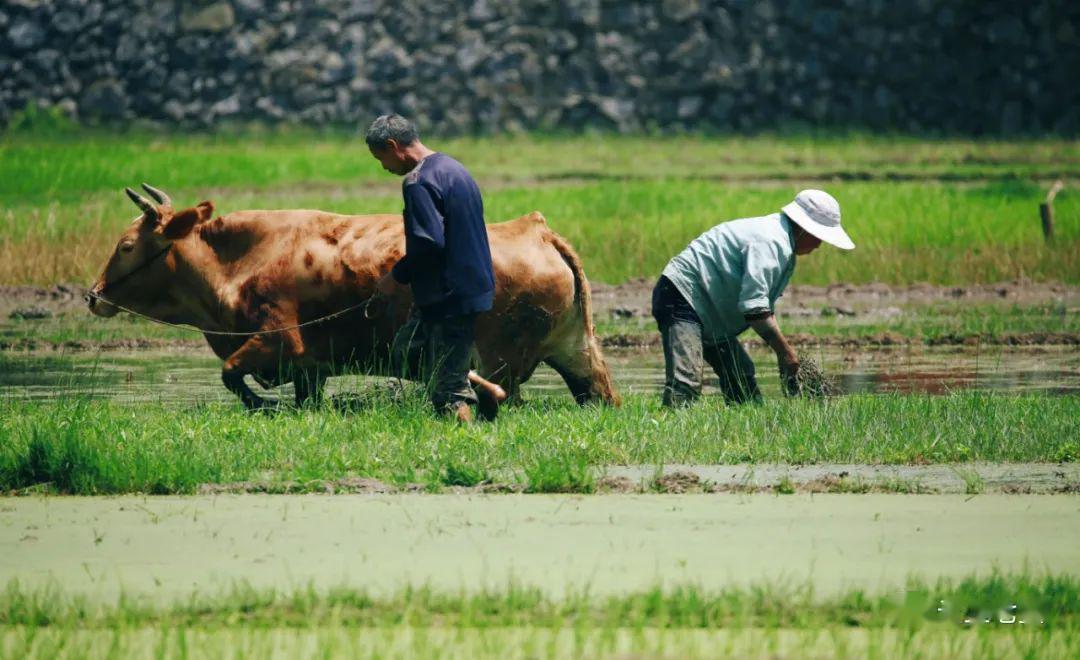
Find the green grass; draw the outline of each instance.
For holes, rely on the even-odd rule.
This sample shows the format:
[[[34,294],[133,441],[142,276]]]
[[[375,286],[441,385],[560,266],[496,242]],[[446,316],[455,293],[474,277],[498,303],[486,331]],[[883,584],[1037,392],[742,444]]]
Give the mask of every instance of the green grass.
[[[849,255],[825,249],[801,261],[795,282],[874,281],[955,283],[1025,278],[1080,282],[1080,198],[1067,187],[1056,203],[1058,243],[1047,247],[1042,239],[1037,210],[1049,177],[1080,178],[1080,148],[1074,140],[1001,142],[921,141],[904,138],[838,137],[677,138],[520,136],[491,139],[434,140],[431,145],[462,158],[482,182],[489,221],[499,221],[539,209],[579,249],[591,278],[616,283],[632,277],[656,277],[666,261],[702,230],[724,220],[773,212],[812,180],[831,191],[843,205],[845,221],[859,248]],[[147,181],[168,189],[180,205],[212,197],[222,212],[244,208],[312,207],[349,213],[398,212],[401,206],[396,178],[382,171],[355,136],[339,134],[245,132],[233,135],[149,136],[78,132],[67,136],[8,135],[0,145],[0,196],[4,201],[0,242],[0,282],[45,284],[68,280],[90,282],[110,252],[118,234],[136,213],[121,188]]]
[[[710,591],[689,585],[621,595],[596,596],[585,588],[554,599],[541,588],[512,584],[504,588],[464,592],[442,592],[424,586],[406,588],[387,596],[343,588],[320,591],[312,587],[290,591],[260,590],[241,584],[214,595],[193,593],[189,598],[163,604],[144,596],[121,595],[114,604],[67,594],[57,585],[29,591],[12,580],[0,594],[0,625],[51,626],[113,626],[118,624],[306,626],[333,618],[338,624],[362,626],[396,625],[470,627],[589,625],[611,627],[714,628],[718,627],[809,628],[838,624],[859,627],[915,626],[948,622],[960,626],[966,613],[983,610],[995,614],[1012,604],[1022,612],[1036,613],[1046,627],[1072,627],[1080,623],[1080,578],[1065,575],[1036,577],[997,574],[954,581],[941,578],[934,585],[912,578],[900,594],[847,590],[831,596],[818,596],[811,585],[795,586],[780,584]],[[945,612],[935,612],[942,600],[947,603]]]
[[[322,481],[357,476],[377,478],[398,485],[417,483],[433,489],[491,478],[540,492],[592,491],[591,466],[612,464],[739,463],[894,463],[1077,460],[1080,450],[1077,441],[1080,397],[1012,396],[965,392],[946,396],[850,396],[824,404],[805,401],[771,400],[762,405],[727,408],[713,397],[686,411],[663,412],[654,396],[631,395],[622,409],[580,408],[559,399],[543,399],[504,412],[496,424],[464,427],[434,418],[418,393],[396,404],[376,393],[358,411],[343,414],[332,408],[254,416],[230,404],[181,407],[145,403],[136,407],[78,399],[44,403],[0,401],[0,491],[46,486],[49,490],[77,494],[196,492],[201,484],[257,481],[320,490]]]
[[[806,654],[848,657],[947,656],[1074,657],[1080,643],[1077,616],[1080,586],[1073,576],[1026,577],[994,575],[933,583],[911,581],[903,593],[877,594],[854,590],[827,598],[816,598],[811,587],[762,586],[711,592],[691,586],[661,588],[619,596],[595,597],[584,591],[554,601],[538,589],[520,586],[477,593],[441,593],[420,586],[381,596],[347,589],[328,590],[260,591],[240,585],[215,596],[198,595],[168,605],[122,596],[116,604],[96,605],[55,588],[31,592],[12,582],[0,596],[0,647],[11,657],[55,657],[59,652],[121,655],[214,656],[229,651],[266,658],[269,654],[332,657],[376,654],[382,657],[640,657],[698,657]],[[1013,615],[1001,610],[1016,605],[1016,623],[1002,624]],[[987,618],[994,623],[963,623]]]
[[[1074,140],[1049,139],[1000,141],[940,140],[858,134],[815,136],[764,135],[755,137],[630,136],[602,135],[585,136],[531,135],[443,140],[433,136],[424,137],[429,145],[461,158],[479,178],[517,180],[614,177],[728,178],[901,178],[908,176],[962,179],[1080,177],[1080,143]],[[114,190],[145,180],[176,190],[204,188],[265,188],[305,182],[359,183],[393,181],[370,156],[359,134],[333,131],[266,131],[252,129],[212,134],[185,134],[78,130],[53,134],[11,132],[0,135],[0,198],[43,205],[55,200],[75,202],[89,193]]]

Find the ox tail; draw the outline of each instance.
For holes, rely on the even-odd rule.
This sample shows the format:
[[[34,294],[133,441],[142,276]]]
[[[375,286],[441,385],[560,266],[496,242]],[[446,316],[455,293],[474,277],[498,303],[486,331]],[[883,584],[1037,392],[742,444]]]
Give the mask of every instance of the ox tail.
[[[548,230],[548,236],[550,241],[570,268],[573,274],[575,289],[575,300],[582,318],[584,336],[582,349],[589,382],[590,398],[597,398],[607,405],[621,406],[621,400],[614,386],[610,371],[605,360],[595,333],[592,308],[591,288],[584,272],[584,268],[579,256],[566,239],[553,231]]]

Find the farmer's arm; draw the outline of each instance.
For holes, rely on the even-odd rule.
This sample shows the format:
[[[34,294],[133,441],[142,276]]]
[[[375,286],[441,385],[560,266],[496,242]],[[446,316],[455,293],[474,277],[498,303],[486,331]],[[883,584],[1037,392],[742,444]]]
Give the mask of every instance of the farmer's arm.
[[[431,192],[423,183],[414,183],[404,186],[405,211],[404,215],[407,251],[405,256],[395,264],[392,271],[394,279],[403,284],[408,284],[412,278],[411,272],[415,265],[440,254],[445,247],[444,218],[437,208]]]
[[[784,336],[772,312],[767,310],[754,318],[746,317],[754,331],[776,352],[782,383],[786,392],[791,395],[797,394],[799,389],[796,378],[800,365],[799,360],[794,350]]]
[[[740,311],[753,329],[775,353],[777,357],[782,383],[789,394],[797,394],[798,385],[795,377],[799,368],[799,360],[794,350],[783,334],[775,318],[769,298],[770,284],[771,278],[777,275],[777,259],[769,245],[751,245],[744,254],[744,269],[738,306]]]

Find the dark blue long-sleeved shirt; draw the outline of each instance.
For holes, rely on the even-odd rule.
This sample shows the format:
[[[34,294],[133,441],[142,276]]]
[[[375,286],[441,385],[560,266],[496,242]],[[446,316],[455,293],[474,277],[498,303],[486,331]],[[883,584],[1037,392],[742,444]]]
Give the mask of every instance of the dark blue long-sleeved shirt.
[[[489,311],[492,305],[494,290],[494,274],[479,188],[464,166],[449,156],[436,152],[424,159],[403,180],[406,255],[393,267],[393,276],[398,282],[411,285],[414,300],[425,318],[436,318]]]

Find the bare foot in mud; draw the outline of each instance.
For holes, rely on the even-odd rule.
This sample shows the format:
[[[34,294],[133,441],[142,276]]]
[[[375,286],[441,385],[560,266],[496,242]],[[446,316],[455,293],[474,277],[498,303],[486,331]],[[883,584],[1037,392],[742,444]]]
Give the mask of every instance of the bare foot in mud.
[[[462,424],[468,424],[473,421],[473,417],[471,409],[468,405],[459,405],[454,410],[452,414],[456,421]]]

